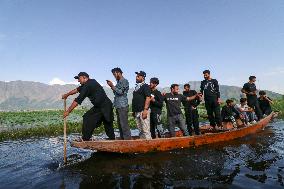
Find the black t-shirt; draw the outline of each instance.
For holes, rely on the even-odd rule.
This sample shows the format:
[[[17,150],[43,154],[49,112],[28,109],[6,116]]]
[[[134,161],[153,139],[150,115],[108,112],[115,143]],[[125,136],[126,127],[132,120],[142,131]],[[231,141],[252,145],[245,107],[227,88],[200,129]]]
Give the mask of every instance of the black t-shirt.
[[[196,99],[189,101],[184,101],[183,104],[185,108],[191,108],[192,106],[196,108],[200,103],[200,100],[196,98]],[[186,92],[188,91],[183,91],[183,95],[187,97],[191,97],[197,94],[198,93],[194,90],[189,90],[191,91]]]
[[[79,95],[75,100],[78,104],[81,104],[86,97],[88,97],[93,105],[95,106],[93,107],[101,107],[107,99],[108,100],[110,101],[105,92],[102,86],[94,79],[89,79],[85,84],[78,87],[77,89],[80,94]]]
[[[177,115],[182,114],[181,107],[181,102],[183,102],[187,100],[185,96],[181,94],[178,94],[166,93],[164,97],[164,100],[166,103],[168,115],[170,117]]]
[[[258,99],[260,108],[263,110],[271,109],[271,106],[268,100],[264,98],[262,99],[259,97]],[[267,97],[267,98],[271,100],[271,98]]]
[[[204,96],[205,100],[215,98],[220,98],[220,93],[218,81],[216,79],[213,79],[209,80],[203,80],[201,83],[201,93],[204,93]]]
[[[135,112],[142,112],[144,110],[145,102],[147,97],[151,97],[151,91],[149,85],[145,84],[143,84],[138,90],[133,92],[132,107],[132,111]]]
[[[228,118],[234,115],[233,113],[235,113],[238,117],[240,113],[234,108],[235,107],[225,105],[222,109],[221,111],[221,115],[223,122],[224,120],[224,119]]]
[[[257,91],[256,86],[254,83],[248,83],[250,82],[246,83],[245,83],[242,89],[246,91],[248,93],[252,92],[256,92]],[[252,95],[251,94],[247,94],[247,98],[253,97],[256,98],[257,97],[256,93]]]
[[[151,95],[153,95],[155,100],[155,102],[150,101],[152,102],[150,104],[151,112],[152,113],[154,113],[161,114],[163,105],[164,98],[161,93],[160,91],[156,90],[152,91],[151,90]]]

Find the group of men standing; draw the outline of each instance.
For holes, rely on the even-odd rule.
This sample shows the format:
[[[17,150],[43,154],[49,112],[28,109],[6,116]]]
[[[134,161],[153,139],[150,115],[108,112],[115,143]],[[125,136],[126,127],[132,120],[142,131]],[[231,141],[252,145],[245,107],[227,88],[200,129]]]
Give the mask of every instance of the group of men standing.
[[[201,83],[200,91],[198,94],[195,90],[191,90],[189,84],[185,84],[183,94],[179,94],[179,85],[172,83],[169,93],[162,93],[156,88],[159,84],[159,79],[154,77],[150,79],[149,85],[145,82],[146,74],[144,71],[135,72],[136,76],[136,85],[133,93],[132,110],[139,133],[140,138],[145,139],[153,139],[157,137],[162,137],[163,133],[161,123],[163,103],[166,102],[167,115],[169,127],[169,132],[171,137],[176,137],[175,128],[177,125],[185,136],[194,134],[200,135],[198,118],[199,118],[197,107],[200,103],[203,95],[210,125],[214,128],[221,127],[222,125],[220,109],[220,93],[218,81],[211,78],[209,70],[203,71],[204,79]],[[129,83],[127,79],[123,77],[123,71],[119,68],[114,68],[111,71],[116,80],[116,86],[111,80],[106,80],[108,85],[113,90],[114,96],[113,104],[107,96],[102,86],[94,79],[90,79],[86,72],[81,72],[75,77],[81,85],[77,88],[63,95],[62,98],[66,99],[71,95],[79,93],[78,97],[73,101],[71,105],[64,113],[64,117],[68,116],[77,105],[82,103],[87,96],[93,105],[91,109],[85,113],[83,117],[82,136],[82,141],[88,141],[92,136],[93,131],[103,123],[107,135],[110,140],[115,140],[113,125],[114,116],[113,111],[113,107],[115,108],[120,136],[121,139],[128,140],[132,139],[130,127],[128,121],[129,105],[127,96],[129,89]],[[243,92],[247,93],[248,101],[257,108],[253,95],[254,87],[248,84],[244,86]],[[183,104],[185,112],[186,119],[183,118],[183,114],[181,108],[181,104]]]

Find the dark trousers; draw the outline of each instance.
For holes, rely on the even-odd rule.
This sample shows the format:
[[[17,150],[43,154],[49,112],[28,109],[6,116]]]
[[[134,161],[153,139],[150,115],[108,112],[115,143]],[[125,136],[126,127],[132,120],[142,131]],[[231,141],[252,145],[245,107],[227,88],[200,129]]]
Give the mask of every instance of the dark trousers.
[[[216,125],[220,126],[222,125],[221,118],[221,113],[220,106],[217,101],[217,98],[213,98],[209,99],[206,99],[205,101],[205,105],[207,112],[208,118],[211,126],[215,127]]]
[[[247,98],[247,102],[248,106],[254,109],[258,119],[259,120],[263,118],[263,114],[260,108],[258,100],[256,96],[248,96]]]
[[[198,121],[199,117],[198,110],[191,107],[187,108],[185,108],[185,113],[187,128],[190,136],[191,135],[192,135],[193,130],[192,127],[193,126],[195,134],[198,135],[200,134],[199,127],[199,119]]]
[[[83,120],[82,135],[82,139],[88,141],[92,136],[94,129],[99,127],[103,123],[106,134],[109,138],[110,139],[114,140],[115,138],[115,136],[113,126],[113,111],[112,107],[96,108],[93,107],[83,115]]]
[[[178,126],[183,133],[184,136],[188,136],[189,134],[187,129],[185,125],[185,121],[182,114],[178,114],[178,115],[168,117],[169,127],[169,129],[171,137],[176,137],[175,127]]]
[[[156,131],[157,129],[158,137],[161,138],[161,134],[159,130],[158,131],[157,126],[161,124],[161,114],[155,113],[156,112],[151,112],[150,115],[150,130],[152,139],[156,138]]]
[[[122,108],[117,108],[116,110],[118,126],[120,133],[120,138],[126,140],[130,140],[131,138],[131,133],[130,128],[128,122],[128,107],[124,107]]]
[[[270,115],[272,111],[271,107],[262,108],[261,106],[261,108],[262,114],[265,115]]]

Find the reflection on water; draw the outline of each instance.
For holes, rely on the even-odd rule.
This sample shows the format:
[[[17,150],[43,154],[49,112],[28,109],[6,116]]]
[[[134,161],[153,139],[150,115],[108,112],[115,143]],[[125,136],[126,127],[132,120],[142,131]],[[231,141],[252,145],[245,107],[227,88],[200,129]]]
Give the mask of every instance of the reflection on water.
[[[23,141],[9,141],[0,143],[0,188],[116,188],[195,188],[284,188],[284,147],[283,143],[284,135],[284,122],[278,122],[272,124],[263,131],[251,136],[229,142],[205,146],[194,149],[187,149],[158,153],[127,155],[104,153],[92,153],[88,151],[68,147],[68,166],[62,166],[63,159],[62,154],[63,149],[62,138],[57,137],[48,139],[31,139]],[[77,136],[70,136],[71,139]]]

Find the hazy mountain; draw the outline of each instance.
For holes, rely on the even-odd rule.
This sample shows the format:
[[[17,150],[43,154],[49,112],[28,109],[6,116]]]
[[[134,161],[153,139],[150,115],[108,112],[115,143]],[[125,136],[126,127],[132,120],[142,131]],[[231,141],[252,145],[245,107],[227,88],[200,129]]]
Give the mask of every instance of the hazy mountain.
[[[13,81],[9,82],[0,82],[0,111],[23,110],[30,110],[53,109],[63,109],[63,100],[61,100],[61,95],[77,87],[76,85],[49,85],[37,82],[23,81]],[[221,98],[224,99],[230,98],[234,98],[238,99],[240,95],[240,87],[230,86],[221,85],[220,89],[221,91]],[[190,83],[193,89],[199,90],[200,82],[193,81],[188,83]],[[282,95],[268,91],[268,95],[273,98],[281,98]],[[110,99],[113,99],[113,94],[110,88],[104,87],[105,90]],[[133,88],[129,92],[128,98],[130,103],[132,99]],[[91,105],[89,101],[83,102],[83,106],[89,106]],[[170,88],[164,88],[159,90],[168,92]],[[68,102],[69,103],[77,96],[75,95],[74,97],[69,99]]]

